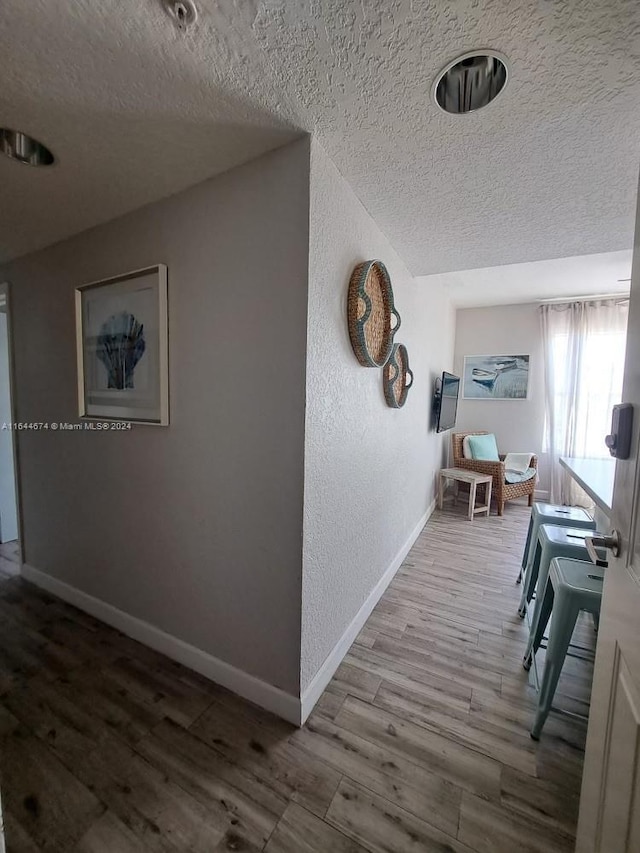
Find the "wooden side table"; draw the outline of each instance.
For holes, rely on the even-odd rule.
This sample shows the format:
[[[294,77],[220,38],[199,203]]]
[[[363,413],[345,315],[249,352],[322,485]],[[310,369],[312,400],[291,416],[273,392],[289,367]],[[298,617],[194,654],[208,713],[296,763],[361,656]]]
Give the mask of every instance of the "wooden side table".
[[[442,510],[444,498],[444,491],[446,480],[453,480],[455,484],[455,490],[454,501],[458,496],[458,482],[469,483],[469,501],[468,516],[469,520],[473,520],[475,514],[485,512],[488,516],[490,511],[492,480],[492,476],[460,468],[446,468],[439,471],[439,494],[438,505]],[[486,485],[486,504],[476,507],[475,505],[477,485]]]

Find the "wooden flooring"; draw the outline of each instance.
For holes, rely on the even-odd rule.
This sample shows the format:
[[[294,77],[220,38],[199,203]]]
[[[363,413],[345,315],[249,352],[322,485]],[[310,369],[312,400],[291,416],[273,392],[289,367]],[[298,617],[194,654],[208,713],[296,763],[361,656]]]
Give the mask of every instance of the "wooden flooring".
[[[16,539],[4,543],[0,543],[0,571],[6,574],[13,574],[19,571],[19,567],[21,559],[19,543]]]
[[[463,507],[447,509],[433,516],[304,727],[300,731],[20,580],[7,577],[0,582],[0,712],[2,795],[9,852],[142,853],[149,851],[332,853],[431,851],[494,853],[573,851],[585,732],[585,723],[552,714],[539,744],[528,737],[535,695],[521,666],[526,627],[516,614],[520,588],[514,584],[526,530],[527,508],[510,502],[504,515],[467,521]],[[584,710],[590,683],[590,664],[571,660],[563,674],[557,703],[573,711]],[[582,643],[593,645],[593,631],[586,620],[577,629]]]

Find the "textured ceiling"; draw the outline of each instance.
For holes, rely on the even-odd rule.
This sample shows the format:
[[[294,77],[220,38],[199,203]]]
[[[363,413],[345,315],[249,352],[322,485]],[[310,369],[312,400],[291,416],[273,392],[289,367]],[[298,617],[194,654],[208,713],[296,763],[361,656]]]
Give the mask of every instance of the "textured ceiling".
[[[535,302],[548,299],[629,293],[632,259],[632,250],[545,260],[452,272],[417,278],[424,285],[438,284],[443,286],[456,307],[463,308]]]
[[[416,275],[630,248],[640,148],[640,21],[636,0],[584,0],[580,4],[554,0],[455,0],[437,3],[396,0],[197,0],[201,16],[195,29],[183,37],[163,11],[162,0],[73,0],[4,0],[0,8],[0,53],[3,59],[0,124],[29,131],[53,148],[60,161],[50,170],[37,170],[0,158],[0,259],[26,252],[175,191],[286,142],[302,130],[314,133]],[[511,61],[511,77],[505,93],[486,109],[463,117],[444,115],[428,100],[431,84],[440,67],[458,54],[483,45],[504,52]]]
[[[47,144],[59,160],[52,168],[35,169],[0,157],[0,258],[23,253],[180,190],[295,138],[294,115],[283,92],[275,92],[262,50],[254,43],[251,51],[243,49],[244,42],[252,43],[250,3],[241,2],[242,14],[229,3],[200,2],[200,25],[190,34],[182,36],[157,0],[28,0],[2,0],[0,7],[0,55],[2,59],[2,85],[0,89],[0,125],[24,130]]]

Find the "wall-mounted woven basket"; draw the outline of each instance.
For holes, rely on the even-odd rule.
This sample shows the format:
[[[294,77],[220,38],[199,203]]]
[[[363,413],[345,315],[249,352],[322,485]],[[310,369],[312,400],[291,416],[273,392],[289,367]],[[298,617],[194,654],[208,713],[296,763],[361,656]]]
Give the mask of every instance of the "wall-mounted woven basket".
[[[376,259],[356,265],[350,280],[348,296],[348,325],[351,342],[354,352],[360,364],[366,367],[381,367],[388,361],[393,345],[393,337],[400,327],[401,319],[394,305],[393,294],[390,277],[384,264]],[[396,319],[395,325],[391,326],[393,315]]]
[[[404,406],[409,391],[413,383],[413,374],[409,367],[407,348],[402,344],[394,344],[391,355],[383,370],[383,386],[385,398],[389,408],[400,408]]]

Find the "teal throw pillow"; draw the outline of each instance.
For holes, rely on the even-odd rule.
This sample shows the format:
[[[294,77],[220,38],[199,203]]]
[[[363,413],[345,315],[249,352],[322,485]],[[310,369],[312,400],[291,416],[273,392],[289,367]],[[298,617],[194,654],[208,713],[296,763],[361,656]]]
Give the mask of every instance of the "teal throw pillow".
[[[490,461],[499,461],[499,457],[495,434],[487,434],[485,435],[470,435],[468,443],[471,454],[471,458],[475,460]]]

